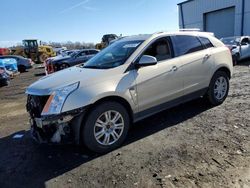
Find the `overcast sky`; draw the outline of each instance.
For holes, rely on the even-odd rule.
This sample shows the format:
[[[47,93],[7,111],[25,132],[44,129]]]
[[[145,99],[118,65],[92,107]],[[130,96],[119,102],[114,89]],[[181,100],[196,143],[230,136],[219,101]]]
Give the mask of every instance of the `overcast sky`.
[[[168,30],[170,31],[178,29],[178,17],[177,4],[183,0],[12,0],[10,1],[4,1],[1,3],[0,10],[2,16],[0,30],[0,46],[5,46],[14,43],[21,42],[22,39],[31,38],[35,38],[46,42],[53,41],[58,42],[69,41],[99,42],[103,34],[112,33],[126,35],[152,33],[158,31]]]

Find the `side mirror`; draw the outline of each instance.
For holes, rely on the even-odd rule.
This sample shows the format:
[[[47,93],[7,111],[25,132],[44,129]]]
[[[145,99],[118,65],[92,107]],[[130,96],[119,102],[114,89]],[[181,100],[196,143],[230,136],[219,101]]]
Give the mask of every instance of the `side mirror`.
[[[149,66],[158,64],[157,63],[157,59],[155,57],[147,55],[143,55],[140,59],[137,65],[140,67],[145,66]]]

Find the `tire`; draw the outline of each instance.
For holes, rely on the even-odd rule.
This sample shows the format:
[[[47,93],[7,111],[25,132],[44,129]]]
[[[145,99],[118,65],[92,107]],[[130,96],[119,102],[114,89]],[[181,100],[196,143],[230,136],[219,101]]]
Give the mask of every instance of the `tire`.
[[[59,66],[59,70],[62,70],[70,67],[68,64],[64,63],[60,65]]]
[[[130,119],[127,111],[124,106],[119,103],[115,102],[103,102],[97,106],[92,109],[84,122],[82,132],[82,139],[85,146],[92,151],[99,153],[106,153],[115,149],[123,143],[126,138],[129,129],[130,123]],[[117,121],[112,125],[108,125],[107,122],[105,127],[99,122],[106,122],[106,116],[108,112],[111,112],[111,120],[114,120],[117,114]],[[107,140],[106,137],[110,137]],[[105,140],[107,141],[105,145]],[[115,135],[114,130],[116,133]]]
[[[26,71],[26,67],[22,65],[20,65],[19,67],[18,65],[18,70],[20,73],[24,73]]]
[[[239,54],[238,53],[234,55],[236,56],[233,57],[233,66],[236,66],[238,64],[239,60]]]
[[[227,74],[223,71],[217,71],[213,76],[210,83],[209,88],[207,93],[209,102],[213,105],[215,106],[219,105],[223,103],[227,97],[229,90],[229,78]],[[222,84],[218,86],[219,83],[223,83]],[[218,92],[215,91],[217,90]],[[220,91],[222,92],[219,92]]]

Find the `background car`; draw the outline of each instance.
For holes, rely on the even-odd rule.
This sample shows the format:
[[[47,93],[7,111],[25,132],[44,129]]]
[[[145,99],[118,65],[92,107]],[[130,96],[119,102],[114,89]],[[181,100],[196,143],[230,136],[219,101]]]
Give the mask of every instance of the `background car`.
[[[0,56],[3,55],[8,55],[10,52],[11,51],[7,48],[0,48]]]
[[[32,64],[34,64],[31,59],[25,58],[21,56],[13,55],[7,55],[3,56],[0,56],[0,59],[9,59],[11,58],[16,60],[17,62],[18,71],[20,72],[24,72],[28,69],[32,68]]]
[[[10,76],[9,75],[6,71],[5,67],[1,62],[0,65],[0,87],[8,85],[10,80]]]
[[[99,50],[93,49],[85,49],[83,50],[75,51],[68,56],[64,56],[52,59],[52,60],[46,63],[46,69],[48,73],[49,74],[57,71],[62,70],[69,67],[83,63],[84,63],[90,59],[94,56],[99,52]]]
[[[233,59],[234,61],[234,65],[236,65],[238,61],[244,60],[245,59],[250,58],[250,37],[248,36],[234,36],[236,37],[232,37],[222,38],[221,41],[227,46],[228,46],[232,53]]]

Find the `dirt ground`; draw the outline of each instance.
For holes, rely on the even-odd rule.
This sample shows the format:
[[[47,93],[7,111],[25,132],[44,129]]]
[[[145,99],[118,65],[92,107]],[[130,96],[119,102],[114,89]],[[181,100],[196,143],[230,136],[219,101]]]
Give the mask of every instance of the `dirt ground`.
[[[69,145],[63,146],[39,146],[32,141],[29,135],[28,115],[25,109],[26,97],[24,93],[27,86],[41,77],[42,70],[34,69],[22,74],[14,79],[8,87],[0,88],[0,188],[17,187],[33,188],[52,187],[152,187],[216,187],[235,187],[246,188],[250,186],[250,62],[244,62],[240,65],[235,67],[235,73],[230,82],[231,86],[229,96],[223,105],[216,107],[212,107],[202,99],[196,100],[157,114],[134,125],[125,144],[120,148],[105,155],[96,155],[81,147]],[[24,134],[22,138],[16,139],[12,137],[17,134]]]

